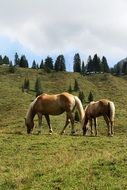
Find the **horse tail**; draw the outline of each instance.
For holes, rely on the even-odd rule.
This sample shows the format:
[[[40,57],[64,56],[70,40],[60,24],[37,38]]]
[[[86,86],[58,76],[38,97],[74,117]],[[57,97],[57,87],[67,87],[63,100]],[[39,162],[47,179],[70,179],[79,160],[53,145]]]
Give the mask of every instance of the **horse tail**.
[[[74,96],[75,100],[75,104],[79,112],[80,116],[81,123],[82,123],[84,116],[84,111],[83,106],[80,99],[76,96]]]
[[[115,107],[114,103],[110,101],[109,104],[109,114],[111,121],[114,121],[115,115]]]

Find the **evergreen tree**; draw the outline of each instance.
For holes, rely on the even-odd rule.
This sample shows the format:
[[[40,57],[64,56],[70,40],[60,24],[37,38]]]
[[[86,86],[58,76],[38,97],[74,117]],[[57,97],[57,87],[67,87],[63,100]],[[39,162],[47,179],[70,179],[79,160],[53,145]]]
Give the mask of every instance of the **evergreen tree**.
[[[10,62],[8,57],[6,56],[4,56],[3,61],[2,60],[3,64],[9,65]]]
[[[98,72],[102,71],[101,70],[101,63],[100,59],[97,55],[96,53],[93,58],[93,71]]]
[[[79,122],[80,121],[79,112],[77,111],[75,111],[75,121]]]
[[[117,73],[116,72],[114,67],[111,67],[110,69],[110,73],[113,74]]]
[[[103,56],[102,58],[101,65],[102,69],[101,67],[101,71],[105,73],[109,73],[110,71],[107,61],[106,57]]]
[[[79,87],[78,81],[75,79],[74,87],[74,91],[79,91],[80,88]]]
[[[74,55],[73,67],[73,71],[76,72],[82,73],[81,72],[81,61],[79,53],[78,53]]]
[[[93,61],[91,57],[91,56],[88,57],[87,66],[87,72],[93,72]]]
[[[47,71],[49,70],[53,70],[53,59],[51,57],[47,56],[47,58],[45,60],[44,66]]]
[[[88,102],[94,101],[93,100],[93,95],[91,91],[90,92],[88,96]]]
[[[3,63],[3,60],[1,54],[0,56],[0,65],[4,64]]]
[[[68,91],[70,93],[73,91],[70,83]]]
[[[20,62],[19,56],[18,56],[17,52],[15,53],[14,64],[15,66],[19,66]]]
[[[33,60],[32,67],[32,69],[37,69],[37,65],[35,61],[36,60]]]
[[[36,69],[39,69],[39,66],[37,62],[36,67]]]
[[[26,55],[22,55],[19,63],[19,66],[24,68],[28,68],[28,62],[25,56]]]
[[[81,70],[82,75],[84,75],[86,71],[86,68],[84,62],[83,60]]]
[[[78,96],[82,103],[84,103],[85,99],[85,97],[83,91],[79,91],[79,95]]]
[[[41,69],[45,68],[44,67],[43,59],[41,60],[40,69]]]
[[[59,55],[56,60],[55,62],[55,66],[53,67],[55,67],[55,71],[66,71],[65,60],[63,55]]]
[[[22,91],[24,92],[28,92],[30,88],[30,83],[28,78],[26,78],[25,77],[24,82],[22,86]]]
[[[42,87],[41,84],[40,78],[37,78],[35,83],[35,87],[36,97],[41,94],[43,93]]]
[[[127,61],[123,62],[122,71],[123,74],[127,74],[127,62],[125,62]]]
[[[117,75],[120,75],[123,71],[123,66],[122,68],[120,63],[118,63],[114,66],[114,70]]]

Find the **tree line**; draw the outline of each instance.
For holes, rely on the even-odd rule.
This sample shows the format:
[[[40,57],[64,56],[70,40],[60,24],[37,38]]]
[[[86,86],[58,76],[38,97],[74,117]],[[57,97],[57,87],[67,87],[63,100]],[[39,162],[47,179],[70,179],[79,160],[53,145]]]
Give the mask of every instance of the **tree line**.
[[[42,59],[40,64],[36,63],[36,62],[37,61],[33,60],[31,68],[34,69],[44,69],[48,72],[52,71],[50,70],[61,71],[66,71],[65,59],[63,55],[59,55],[56,59],[55,63],[53,63],[53,61],[52,57],[48,56],[47,56],[45,60]],[[27,59],[25,55],[22,55],[20,58],[16,52],[14,58],[14,62],[12,65],[12,60],[11,62],[7,56],[4,56],[3,59],[1,55],[0,57],[0,65],[7,65],[15,67],[29,68],[29,64]]]
[[[127,61],[126,61],[122,64],[118,63],[112,68],[109,67],[106,57],[104,55],[101,59],[96,53],[93,57],[91,55],[89,56],[87,61],[85,64],[81,59],[79,53],[77,53],[74,55],[73,62],[73,72],[77,72],[83,74],[83,75],[87,74],[98,73],[114,73],[119,75],[120,74],[127,74]],[[47,72],[56,71],[56,72],[61,71],[66,71],[66,65],[64,55],[60,54],[62,55],[58,55],[55,61],[49,56],[46,57],[44,61],[43,58],[40,63],[36,63],[36,62],[34,59],[31,66],[32,69],[43,69]],[[0,65],[9,65],[10,67],[10,72],[15,72],[15,67],[29,68],[29,63],[25,55],[21,55],[21,57],[16,53],[15,52],[14,59],[14,63],[5,55],[3,58],[0,54]]]

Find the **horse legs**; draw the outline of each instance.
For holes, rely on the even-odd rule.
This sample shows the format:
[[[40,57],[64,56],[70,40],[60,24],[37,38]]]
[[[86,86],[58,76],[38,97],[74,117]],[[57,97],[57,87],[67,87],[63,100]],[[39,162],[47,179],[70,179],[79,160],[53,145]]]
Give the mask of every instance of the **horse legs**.
[[[111,136],[111,129],[109,117],[106,115],[104,115],[104,118],[107,124],[108,130],[108,136]]]
[[[85,136],[88,129],[88,119],[85,119],[82,130],[83,130],[83,136]]]
[[[98,134],[97,127],[97,120],[98,119],[94,118],[94,124],[95,132],[95,136],[99,135]]]
[[[37,116],[38,114],[38,134],[42,133],[41,132],[42,124],[42,114],[38,113]]]
[[[49,134],[52,134],[53,131],[51,125],[50,124],[50,120],[49,115],[45,115],[46,120],[49,128]]]
[[[65,130],[68,124],[71,122],[71,132],[72,134],[75,133],[74,126],[74,117],[73,113],[67,113],[66,118],[65,126],[63,128],[60,134],[61,134],[65,133]]]
[[[89,120],[91,131],[91,137],[93,135],[93,131],[92,124],[92,119]]]
[[[65,130],[67,126],[70,122],[70,119],[67,113],[66,117],[66,121],[64,126],[60,134],[66,133],[65,132]]]
[[[111,126],[111,136],[113,136],[114,132],[114,128],[113,130],[114,125],[114,121],[110,120]]]
[[[74,134],[75,133],[74,124],[74,120],[75,122],[74,118],[74,114],[72,112],[70,116],[71,126],[71,134]]]

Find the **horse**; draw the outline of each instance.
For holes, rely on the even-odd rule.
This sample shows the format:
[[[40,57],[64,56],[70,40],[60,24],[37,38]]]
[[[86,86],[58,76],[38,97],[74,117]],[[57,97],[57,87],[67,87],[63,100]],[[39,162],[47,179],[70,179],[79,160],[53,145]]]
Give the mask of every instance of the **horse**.
[[[102,116],[103,116],[108,128],[108,134],[109,136],[113,136],[114,132],[113,129],[114,125],[115,111],[115,106],[113,102],[109,100],[105,99],[101,99],[101,100],[95,102],[93,101],[88,104],[84,110],[83,127],[83,135],[85,135],[87,131],[88,127],[87,124],[89,120],[90,124],[91,130],[91,135],[93,134],[92,125],[92,120],[94,120],[95,136],[97,136],[97,127],[96,129],[97,123],[97,117]]]
[[[62,134],[64,133],[67,126],[71,121],[71,133],[74,133],[74,112],[75,108],[77,108],[79,112],[81,121],[82,122],[84,116],[84,112],[82,104],[79,98],[78,97],[66,92],[63,92],[63,93],[51,95],[47,94],[42,94],[37,97],[36,98],[29,106],[25,119],[25,124],[27,127],[27,133],[30,134],[34,127],[34,121],[33,121],[36,114],[38,115],[38,124],[39,128],[38,133],[41,133],[42,121],[42,116],[44,115],[47,121],[47,123],[49,128],[49,132],[51,135],[53,131],[50,123],[50,119],[49,115],[59,115],[65,112],[66,112],[66,121],[61,133]]]

